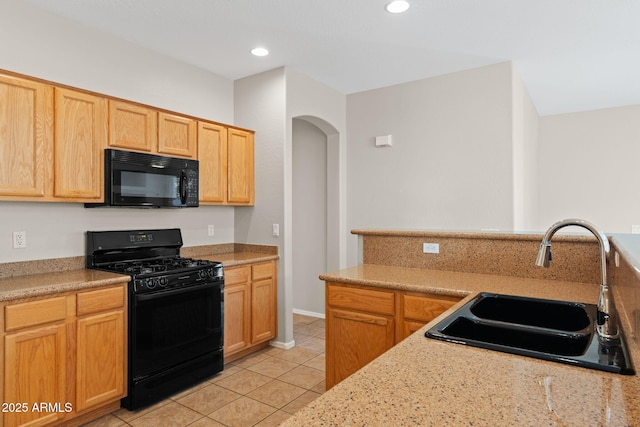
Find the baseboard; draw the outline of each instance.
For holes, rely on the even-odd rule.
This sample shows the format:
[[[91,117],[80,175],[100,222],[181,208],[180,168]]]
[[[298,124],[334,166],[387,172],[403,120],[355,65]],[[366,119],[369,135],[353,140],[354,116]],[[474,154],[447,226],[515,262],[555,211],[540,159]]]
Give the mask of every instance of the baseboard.
[[[297,309],[292,309],[293,313],[312,317],[323,319],[326,317],[324,313],[320,313],[303,310]]]
[[[281,349],[288,350],[294,347],[295,347],[295,339],[291,341],[286,343],[285,342],[275,341],[270,341],[269,344],[270,346]]]

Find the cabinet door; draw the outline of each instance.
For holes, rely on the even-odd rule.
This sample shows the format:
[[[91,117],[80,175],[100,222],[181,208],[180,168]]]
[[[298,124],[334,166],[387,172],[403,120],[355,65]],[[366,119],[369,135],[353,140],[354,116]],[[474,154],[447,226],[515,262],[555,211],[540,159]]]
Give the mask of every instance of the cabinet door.
[[[253,205],[254,201],[254,144],[253,133],[236,129],[229,129],[228,134],[228,201],[230,204],[245,205]]]
[[[4,417],[4,423],[5,427],[24,425],[44,425],[63,418],[65,414],[66,392],[66,324],[59,324],[25,330],[21,332],[5,335],[4,390],[4,402],[11,403],[25,403],[27,407],[27,412],[5,412]],[[61,405],[58,411],[33,411],[33,405],[41,402]]]
[[[108,143],[110,147],[147,152],[155,152],[157,148],[158,120],[158,113],[154,110],[140,106],[120,101],[109,100],[109,141]]]
[[[252,282],[251,295],[252,304],[251,307],[251,323],[252,335],[251,340],[252,344],[268,340],[276,336],[276,299],[275,284],[273,278],[261,280]]]
[[[200,203],[205,204],[221,204],[226,202],[227,197],[227,127],[205,122],[198,122],[198,154],[200,178],[199,181],[200,199]]]
[[[125,384],[124,367],[125,350],[124,339],[125,334],[124,323],[124,309],[80,318],[77,322],[77,337],[76,410],[79,412],[91,407],[106,403],[123,396]]]
[[[403,329],[398,337],[398,342],[407,337],[460,301],[461,298],[441,295],[436,295],[402,294]]]
[[[226,285],[224,292],[224,353],[225,357],[248,347],[250,342],[250,330],[249,317],[250,309],[249,284],[248,283],[233,285]],[[229,274],[225,271],[225,279]]]
[[[53,88],[47,85],[0,74],[0,196],[29,197],[43,197],[52,190],[47,191],[47,185],[50,181],[51,150],[53,145]]]
[[[186,117],[165,113],[158,113],[158,152],[165,155],[195,158],[197,151],[197,128],[196,121]]]
[[[54,164],[54,196],[72,201],[97,201],[103,198],[103,150],[106,146],[107,134],[107,104],[106,99],[89,94],[56,87],[55,93]]]
[[[327,366],[326,381],[327,389],[343,380],[389,349],[394,346],[394,322],[393,318],[376,315],[328,308],[327,313],[327,323],[326,362]]]

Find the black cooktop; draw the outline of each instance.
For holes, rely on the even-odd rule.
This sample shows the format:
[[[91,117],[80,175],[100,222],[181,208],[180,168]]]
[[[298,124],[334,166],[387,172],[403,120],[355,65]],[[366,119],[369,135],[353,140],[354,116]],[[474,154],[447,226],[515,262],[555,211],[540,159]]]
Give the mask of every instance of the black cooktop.
[[[86,267],[117,273],[127,274],[131,276],[132,292],[148,292],[179,287],[193,286],[206,281],[223,282],[223,270],[221,262],[189,258],[180,256],[180,249],[183,243],[180,229],[161,229],[157,230],[139,230],[87,232]]]
[[[215,265],[216,263],[212,261],[181,257],[177,256],[164,258],[148,260],[134,260],[130,261],[116,262],[109,264],[101,265],[100,268],[104,270],[139,276],[149,274],[164,272],[174,272],[186,269],[192,269],[205,266]]]

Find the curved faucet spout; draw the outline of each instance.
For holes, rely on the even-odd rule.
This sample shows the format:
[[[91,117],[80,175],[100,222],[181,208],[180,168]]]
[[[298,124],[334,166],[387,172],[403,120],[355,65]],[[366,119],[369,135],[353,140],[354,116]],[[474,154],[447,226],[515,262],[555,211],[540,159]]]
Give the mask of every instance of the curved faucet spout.
[[[617,313],[615,307],[610,287],[608,283],[608,268],[610,248],[607,237],[592,224],[586,221],[578,219],[565,219],[554,224],[547,230],[543,237],[536,261],[536,265],[542,267],[549,267],[551,259],[551,240],[554,234],[560,229],[567,226],[578,226],[589,230],[598,240],[600,251],[601,277],[600,293],[598,302],[597,325],[598,334],[604,341],[613,341],[619,338]]]

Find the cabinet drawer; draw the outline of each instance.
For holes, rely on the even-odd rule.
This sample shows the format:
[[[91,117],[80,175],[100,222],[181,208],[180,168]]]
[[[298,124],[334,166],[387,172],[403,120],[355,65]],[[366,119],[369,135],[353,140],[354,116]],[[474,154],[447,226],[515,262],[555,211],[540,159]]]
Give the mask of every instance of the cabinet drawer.
[[[245,283],[249,281],[249,279],[251,268],[248,266],[244,266],[242,267],[236,267],[229,269],[224,269],[224,275],[225,285],[231,285],[241,283]]]
[[[258,280],[273,277],[274,273],[274,263],[269,262],[267,263],[263,263],[252,266],[252,280]]]
[[[327,302],[330,306],[388,315],[393,315],[395,311],[394,306],[395,295],[394,292],[355,288],[331,284],[327,284]]]
[[[67,314],[66,305],[66,297],[55,297],[46,299],[6,306],[5,309],[5,330],[9,331],[18,329],[57,321],[61,321],[65,319]]]
[[[460,298],[454,297],[429,295],[421,296],[404,294],[403,296],[404,318],[427,322],[432,320],[441,314],[460,300]]]
[[[125,303],[125,289],[122,285],[121,287],[102,289],[80,293],[77,296],[77,315],[80,316],[92,313],[114,309],[123,307]]]

